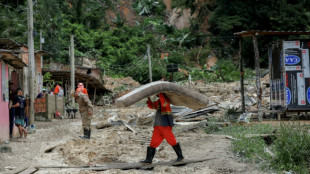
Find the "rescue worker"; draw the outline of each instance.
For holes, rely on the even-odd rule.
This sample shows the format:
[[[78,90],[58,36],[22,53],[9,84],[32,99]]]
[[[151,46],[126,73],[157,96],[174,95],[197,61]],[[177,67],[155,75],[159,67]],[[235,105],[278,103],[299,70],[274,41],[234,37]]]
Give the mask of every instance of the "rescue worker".
[[[78,89],[80,89],[80,91],[88,96],[88,93],[86,87],[85,89],[83,83],[79,83],[78,86],[77,90]]]
[[[58,83],[59,82],[55,82],[55,86],[54,90],[53,95],[58,95],[59,91],[60,91],[60,87]]]
[[[76,91],[72,90],[70,95],[74,95],[75,99],[75,100],[79,105],[79,109],[81,116],[82,120],[82,124],[84,133],[84,136],[80,138],[85,139],[90,139],[91,131],[91,121],[93,113],[93,106],[90,100],[87,95],[81,92],[79,88]]]
[[[172,126],[174,125],[173,120],[173,118],[171,110],[169,98],[163,93],[158,94],[159,99],[153,103],[149,97],[147,103],[147,104],[150,109],[157,109],[156,113],[155,118],[153,133],[150,145],[147,149],[147,153],[146,158],[144,161],[140,161],[140,163],[147,164],[151,164],[154,157],[156,148],[159,146],[164,139],[172,146],[177,155],[177,160],[174,162],[179,162],[183,160],[184,159],[180,145],[176,141],[174,134],[172,132]]]

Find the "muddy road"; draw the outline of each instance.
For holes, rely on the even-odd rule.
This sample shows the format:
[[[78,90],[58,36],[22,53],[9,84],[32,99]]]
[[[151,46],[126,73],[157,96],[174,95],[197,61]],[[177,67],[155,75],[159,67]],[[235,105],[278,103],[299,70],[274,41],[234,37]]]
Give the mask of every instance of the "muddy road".
[[[151,125],[133,126],[128,127],[120,121],[130,124],[138,118],[149,114],[153,111],[142,105],[136,105],[129,108],[123,109],[96,107],[94,118],[92,122],[92,138],[88,140],[79,139],[78,136],[82,134],[81,121],[79,114],[73,119],[54,120],[51,122],[36,122],[37,129],[35,134],[29,134],[27,138],[22,140],[14,139],[10,143],[5,145],[12,148],[12,153],[0,153],[0,173],[15,173],[21,171],[28,173],[35,172],[34,167],[39,166],[91,166],[124,162],[127,163],[134,163],[144,159],[146,154],[146,149],[152,134],[152,129]],[[217,174],[236,173],[234,174],[250,173],[255,174],[264,173],[256,168],[255,164],[244,163],[241,158],[235,156],[232,151],[231,146],[231,140],[226,139],[224,135],[214,135],[206,134],[203,129],[197,129],[193,131],[182,131],[182,126],[176,124],[174,131],[177,140],[181,145],[185,158],[189,159],[206,158],[211,159],[206,161],[197,163],[193,163],[178,167],[170,166],[157,166],[151,171],[132,169],[134,170],[125,170],[115,169],[99,172],[100,173],[186,173]],[[176,160],[176,154],[165,140],[158,148],[153,162]],[[36,171],[35,174],[52,173],[97,173],[97,172],[83,169],[54,168],[52,169],[44,168]],[[114,126],[101,129],[96,129],[96,125],[109,122],[117,123]]]

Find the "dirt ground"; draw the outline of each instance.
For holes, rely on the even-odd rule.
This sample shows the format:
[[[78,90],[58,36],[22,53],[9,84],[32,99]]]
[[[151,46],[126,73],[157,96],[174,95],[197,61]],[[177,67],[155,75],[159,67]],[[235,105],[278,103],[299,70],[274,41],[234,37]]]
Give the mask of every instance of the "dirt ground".
[[[130,124],[138,118],[153,112],[141,103],[130,108],[123,109],[96,107],[94,117],[92,121],[92,138],[89,140],[83,140],[77,137],[82,134],[81,121],[79,113],[75,119],[52,120],[52,122],[36,122],[36,133],[28,135],[26,139],[20,140],[14,139],[6,145],[12,148],[12,153],[0,153],[0,173],[15,173],[25,169],[22,173],[29,173],[33,172],[35,166],[90,166],[121,162],[134,163],[144,159],[146,154],[146,150],[152,133],[152,126],[130,126],[131,130],[122,123],[116,122],[120,120],[126,123]],[[222,135],[214,135],[206,134],[203,130],[187,131],[188,132],[181,131],[183,126],[175,125],[174,130],[177,140],[181,145],[185,159],[194,159],[203,157],[207,157],[209,160],[203,162],[188,164],[184,166],[177,167],[169,166],[157,166],[152,171],[140,170],[122,170],[116,169],[98,172],[99,173],[186,173],[219,174],[233,173],[237,174],[248,173],[257,174],[266,173],[258,170],[254,164],[244,163],[241,158],[234,156],[231,147],[231,140],[227,139]],[[153,162],[168,161],[176,159],[175,153],[165,140],[160,146],[157,151]],[[41,169],[35,172],[36,174],[51,173],[98,173],[94,171],[76,169]],[[117,123],[114,126],[102,129],[96,129],[96,125],[109,122]],[[48,152],[44,151],[52,147],[56,147]]]

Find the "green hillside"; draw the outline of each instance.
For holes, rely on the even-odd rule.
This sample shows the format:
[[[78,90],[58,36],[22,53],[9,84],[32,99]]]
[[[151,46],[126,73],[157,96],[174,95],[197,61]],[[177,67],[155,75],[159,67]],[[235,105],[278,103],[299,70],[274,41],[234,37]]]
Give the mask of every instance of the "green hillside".
[[[238,51],[238,39],[233,33],[245,30],[271,30],[304,31],[309,30],[310,14],[310,1],[304,0],[297,1],[287,0],[273,1],[267,0],[251,1],[233,0],[207,0],[203,1],[185,0],[131,0],[127,1],[97,0],[35,0],[34,7],[35,49],[39,49],[39,34],[41,30],[46,41],[43,45],[44,50],[51,52],[53,56],[44,58],[57,62],[68,63],[69,59],[68,52],[69,42],[71,33],[75,35],[75,55],[89,57],[97,60],[97,64],[100,69],[105,70],[106,74],[113,77],[131,76],[137,81],[144,83],[148,81],[148,67],[146,58],[147,44],[151,45],[152,64],[154,80],[160,79],[163,74],[167,75],[166,70],[166,65],[174,63],[191,74],[193,78],[211,81],[234,81],[238,76],[236,59]],[[10,38],[18,42],[27,43],[27,0],[0,0],[0,38]],[[283,39],[279,37],[259,37],[259,44],[262,67],[267,66],[267,49],[266,45],[274,40]],[[254,66],[252,39],[244,39],[243,50],[246,65],[250,68]],[[204,69],[208,57],[216,57],[220,60],[217,66],[213,67],[214,73],[206,73],[199,69]],[[186,78],[186,74],[176,73],[176,79],[180,80]],[[162,53],[169,55],[161,60]],[[189,25],[179,26],[183,23],[189,22]]]

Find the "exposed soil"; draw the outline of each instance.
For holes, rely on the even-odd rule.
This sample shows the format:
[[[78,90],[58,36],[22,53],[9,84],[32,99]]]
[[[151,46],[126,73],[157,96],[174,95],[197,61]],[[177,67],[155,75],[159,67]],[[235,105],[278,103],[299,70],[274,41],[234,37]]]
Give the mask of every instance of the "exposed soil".
[[[149,109],[140,103],[133,107],[120,110],[111,108],[95,107],[95,115],[92,124],[92,139],[88,140],[79,139],[78,136],[82,133],[81,126],[81,120],[79,115],[74,119],[53,120],[52,122],[36,122],[37,129],[35,134],[29,134],[27,138],[22,140],[14,140],[8,144],[12,149],[12,153],[1,153],[0,158],[0,173],[13,173],[29,167],[24,173],[28,173],[32,171],[34,166],[91,166],[110,163],[121,162],[134,163],[145,158],[147,148],[152,132],[152,126],[132,126],[133,132],[123,124],[116,124],[115,126],[102,129],[96,129],[95,125],[103,123],[122,120],[126,123],[131,123],[135,118],[147,115],[153,111]],[[189,164],[185,166],[176,167],[170,166],[156,166],[153,171],[137,170],[123,170],[115,169],[102,172],[103,173],[189,173],[217,174],[232,173],[252,173],[256,174],[265,172],[259,171],[254,164],[243,163],[241,158],[235,156],[231,150],[231,140],[227,139],[222,135],[214,135],[206,134],[202,129],[189,132],[184,132],[180,131],[182,127],[178,125],[174,127],[177,140],[181,145],[185,158],[192,159],[202,157],[207,157],[211,159],[204,162]],[[168,161],[176,158],[175,151],[164,141],[157,151],[153,162]],[[41,169],[35,173],[96,173],[93,171],[75,169]],[[55,147],[46,153],[44,152],[51,147]]]
[[[26,169],[23,173],[29,173],[33,172],[35,166],[89,166],[104,165],[114,163],[135,163],[145,158],[146,150],[152,135],[152,123],[147,123],[149,118],[147,116],[154,112],[146,107],[145,101],[141,101],[129,108],[119,109],[113,106],[109,107],[95,107],[94,112],[94,117],[92,121],[92,138],[89,140],[82,140],[78,136],[82,134],[82,129],[80,116],[78,113],[75,119],[52,120],[52,122],[36,122],[36,133],[28,135],[27,139],[13,139],[10,143],[5,145],[12,148],[12,153],[0,153],[0,173],[15,173],[20,171]],[[116,169],[104,171],[100,173],[189,173],[214,174],[224,174],[228,173],[241,174],[250,174],[272,173],[268,171],[263,171],[259,170],[257,164],[251,163],[245,163],[241,157],[236,157],[232,151],[231,144],[232,140],[225,138],[225,135],[216,135],[206,134],[203,128],[190,131],[184,131],[184,126],[177,125],[172,129],[175,135],[182,148],[185,158],[190,159],[203,158],[208,158],[209,160],[197,163],[193,163],[178,167],[170,166],[157,166],[151,171],[132,169],[134,170],[124,170]],[[241,101],[238,82],[230,83],[213,83],[207,84],[197,81],[197,82],[185,84],[184,85],[209,97],[211,102],[215,102],[219,103],[220,111],[207,114],[212,117],[222,118],[227,109],[233,107],[240,107]],[[153,162],[168,161],[176,159],[176,154],[165,140],[158,148]],[[34,173],[97,173],[94,171],[68,168],[60,169],[42,168]],[[269,88],[263,88],[263,106],[269,106]],[[246,87],[246,95],[256,98],[253,85],[249,84]],[[105,123],[113,123],[114,126],[96,130],[96,126]],[[279,125],[278,121],[272,122],[265,122],[266,124]],[[247,105],[247,109],[255,108],[255,104]],[[122,84],[124,80],[120,80],[118,84]],[[133,88],[138,84],[132,83]],[[115,87],[115,83],[110,85]]]

